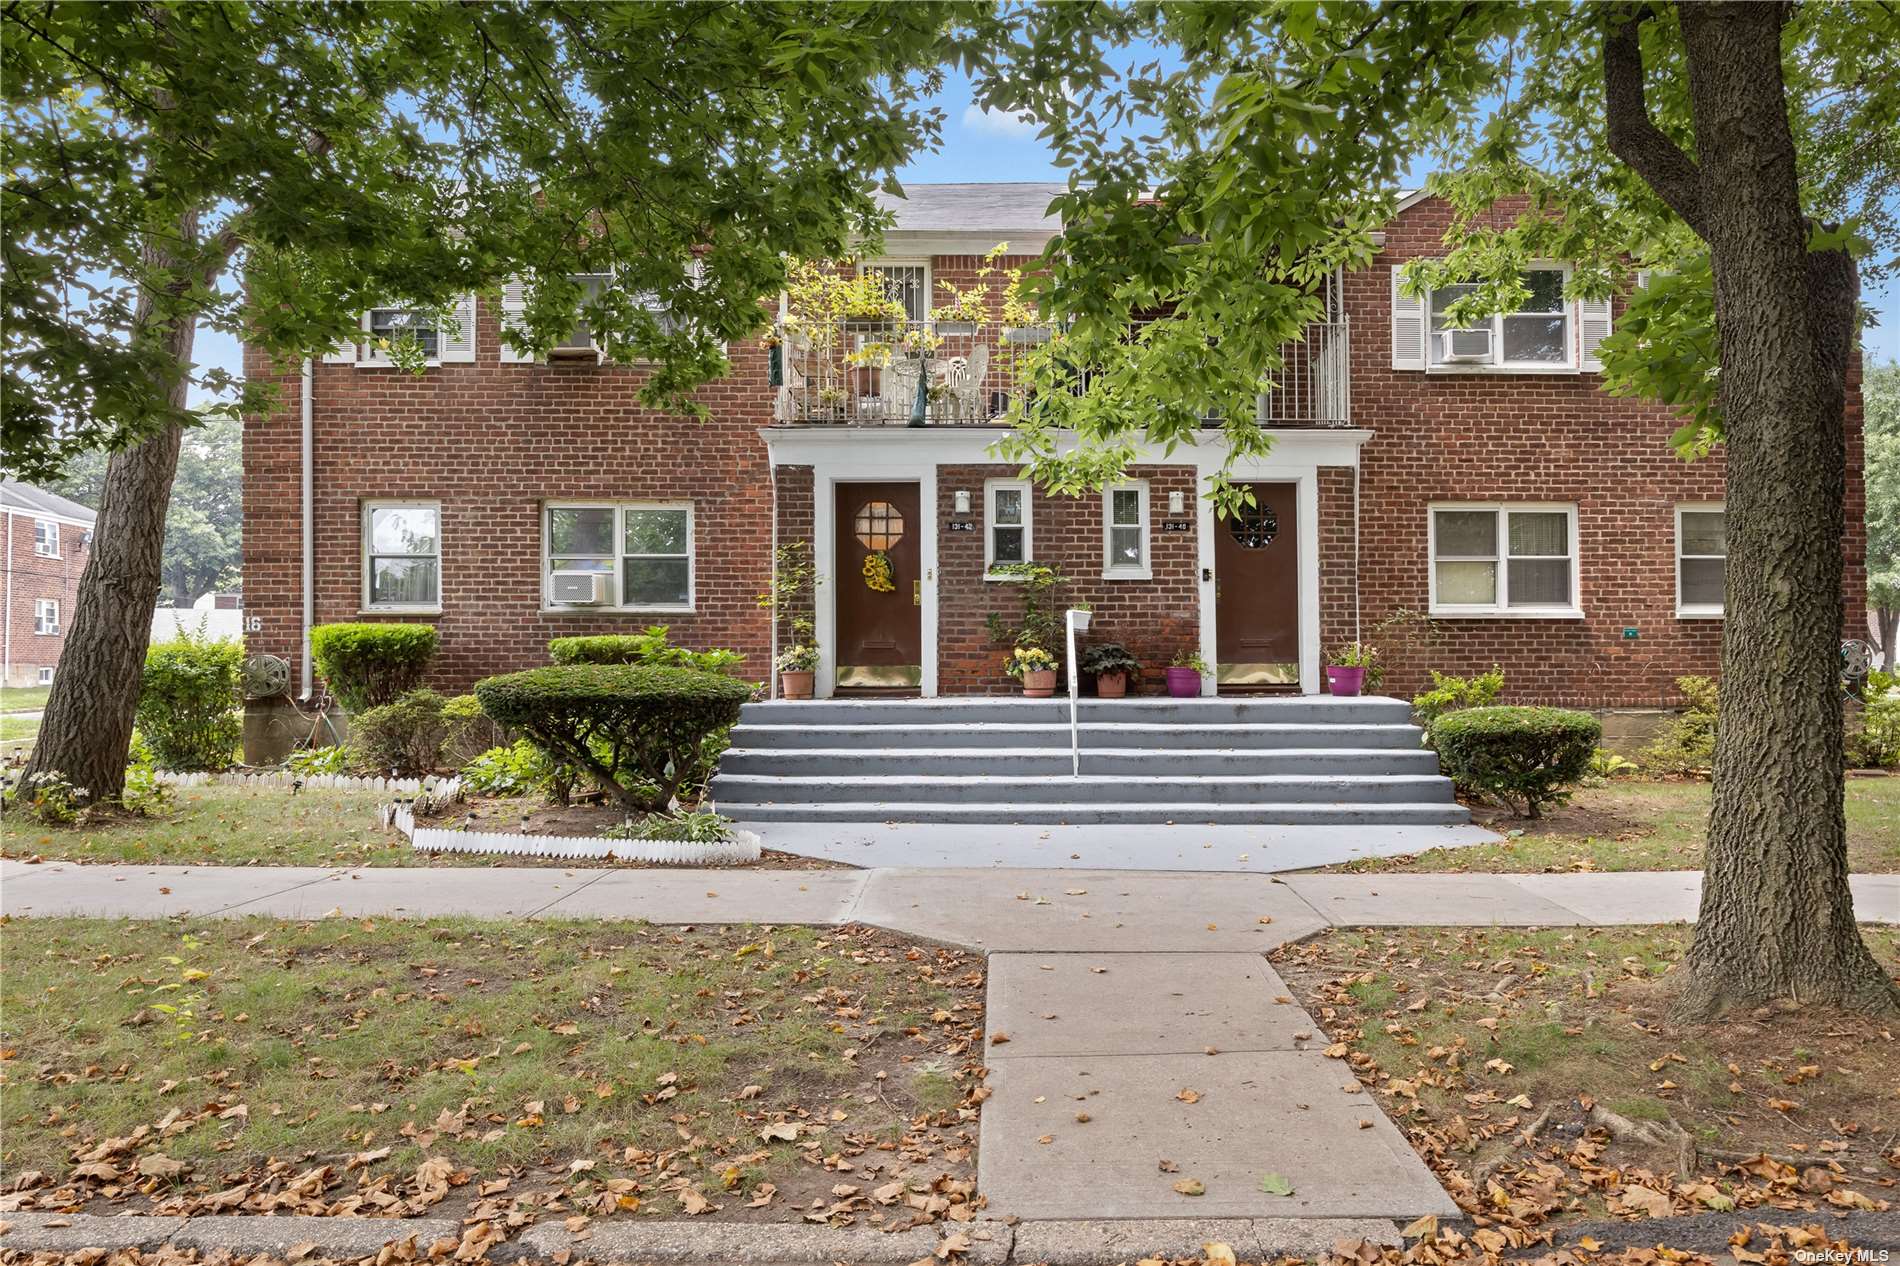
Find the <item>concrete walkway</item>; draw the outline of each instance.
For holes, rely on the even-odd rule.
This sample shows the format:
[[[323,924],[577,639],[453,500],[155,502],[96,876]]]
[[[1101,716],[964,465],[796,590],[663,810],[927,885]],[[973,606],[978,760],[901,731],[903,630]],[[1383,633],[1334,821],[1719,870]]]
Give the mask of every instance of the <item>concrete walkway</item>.
[[[1691,921],[1701,880],[1697,872],[1548,875],[1286,875],[1066,869],[902,869],[787,871],[507,868],[357,869],[38,865],[0,860],[0,906],[9,916],[404,917],[614,918],[670,923],[870,924],[987,952],[990,1091],[982,1116],[978,1180],[994,1214],[1034,1220],[1234,1219],[1251,1228],[1276,1219],[1410,1219],[1425,1213],[1456,1215],[1454,1204],[1350,1070],[1320,1053],[1320,1030],[1261,955],[1275,947],[1333,926],[1483,925],[1582,926]],[[1868,875],[1853,879],[1858,915],[1868,922],[1900,922],[1900,875]]]

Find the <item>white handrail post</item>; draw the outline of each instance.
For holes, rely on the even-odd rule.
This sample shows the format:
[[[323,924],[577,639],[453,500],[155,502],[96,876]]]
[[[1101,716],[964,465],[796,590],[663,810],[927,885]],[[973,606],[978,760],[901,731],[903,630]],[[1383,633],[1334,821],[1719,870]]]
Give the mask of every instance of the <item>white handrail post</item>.
[[[1079,631],[1087,631],[1092,612],[1081,608],[1069,608],[1065,615],[1068,675],[1068,688],[1072,749],[1072,776],[1079,778],[1079,726],[1078,719],[1079,673],[1076,649],[1076,636]]]

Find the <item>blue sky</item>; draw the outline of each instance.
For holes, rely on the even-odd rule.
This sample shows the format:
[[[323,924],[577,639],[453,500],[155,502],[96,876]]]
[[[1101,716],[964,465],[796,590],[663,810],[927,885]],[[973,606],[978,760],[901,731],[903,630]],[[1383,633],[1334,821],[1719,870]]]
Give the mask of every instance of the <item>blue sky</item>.
[[[952,74],[938,100],[946,115],[940,150],[923,156],[900,171],[900,179],[910,182],[1061,181],[1067,173],[1055,166],[1046,145],[1036,137],[1037,126],[997,112],[984,112],[972,103],[969,79]],[[1879,326],[1866,333],[1866,357],[1869,364],[1900,360],[1900,283],[1890,282],[1882,289],[1867,291],[1864,299],[1877,315]],[[196,359],[203,365],[223,367],[236,374],[242,371],[236,340],[208,330],[199,331]],[[1411,173],[1410,185],[1423,181],[1423,169]]]

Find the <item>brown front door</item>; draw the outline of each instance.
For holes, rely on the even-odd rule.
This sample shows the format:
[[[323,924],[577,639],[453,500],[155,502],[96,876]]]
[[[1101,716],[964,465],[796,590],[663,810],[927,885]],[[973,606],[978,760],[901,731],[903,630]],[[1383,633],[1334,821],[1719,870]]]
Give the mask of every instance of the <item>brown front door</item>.
[[[836,486],[836,534],[835,575],[837,688],[844,689],[917,689],[922,681],[921,542],[923,527],[918,483],[850,483]],[[879,555],[884,565],[867,568],[867,561]]]
[[[1217,684],[1227,688],[1280,686],[1299,683],[1299,644],[1297,508],[1297,485],[1288,483],[1253,483],[1254,505],[1215,521],[1215,549]]]

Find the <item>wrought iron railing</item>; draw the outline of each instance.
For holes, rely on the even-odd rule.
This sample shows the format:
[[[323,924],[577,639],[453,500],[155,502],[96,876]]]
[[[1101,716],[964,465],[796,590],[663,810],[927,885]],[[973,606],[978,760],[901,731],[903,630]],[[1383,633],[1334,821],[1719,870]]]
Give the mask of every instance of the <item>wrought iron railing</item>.
[[[1015,399],[1029,389],[1028,356],[1053,335],[1048,327],[1005,328],[950,322],[914,324],[844,321],[817,328],[807,325],[781,326],[774,355],[775,420],[781,423],[880,426],[991,425],[1002,419]],[[1283,346],[1281,366],[1269,374],[1258,405],[1261,424],[1277,426],[1343,426],[1350,420],[1347,328],[1343,320],[1310,324],[1304,337]],[[1087,373],[1077,372],[1076,390],[1087,390]]]

